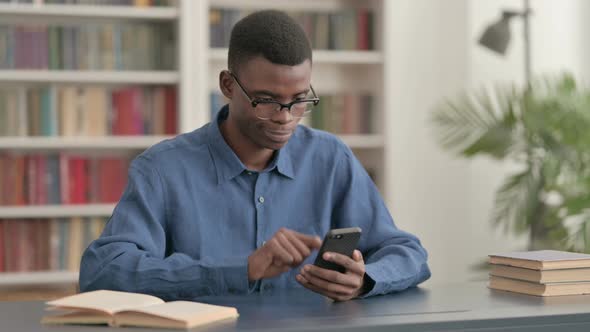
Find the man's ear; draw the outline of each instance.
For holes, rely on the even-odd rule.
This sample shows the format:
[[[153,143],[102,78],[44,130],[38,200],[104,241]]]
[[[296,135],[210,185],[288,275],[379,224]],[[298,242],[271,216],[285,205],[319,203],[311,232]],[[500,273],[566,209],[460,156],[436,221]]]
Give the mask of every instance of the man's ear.
[[[234,80],[228,70],[224,70],[220,72],[219,77],[219,86],[222,93],[225,97],[231,100],[233,96],[232,95],[233,90],[234,86]]]

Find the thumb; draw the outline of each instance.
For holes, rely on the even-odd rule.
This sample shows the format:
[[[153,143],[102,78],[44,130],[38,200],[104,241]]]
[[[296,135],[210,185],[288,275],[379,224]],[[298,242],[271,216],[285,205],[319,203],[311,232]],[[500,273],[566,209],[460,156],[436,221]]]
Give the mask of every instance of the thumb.
[[[363,258],[361,252],[358,250],[354,250],[353,255],[353,257],[352,257],[354,261],[358,262],[362,262],[363,260]]]

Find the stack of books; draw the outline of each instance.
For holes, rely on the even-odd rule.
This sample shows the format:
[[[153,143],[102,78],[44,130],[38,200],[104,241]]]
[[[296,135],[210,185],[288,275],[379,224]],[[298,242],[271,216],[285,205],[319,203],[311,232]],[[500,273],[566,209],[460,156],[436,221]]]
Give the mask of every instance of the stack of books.
[[[550,296],[590,294],[590,255],[578,253],[549,250],[541,250],[539,251],[517,252],[489,255],[489,261],[491,265],[489,288],[493,289],[540,296]]]

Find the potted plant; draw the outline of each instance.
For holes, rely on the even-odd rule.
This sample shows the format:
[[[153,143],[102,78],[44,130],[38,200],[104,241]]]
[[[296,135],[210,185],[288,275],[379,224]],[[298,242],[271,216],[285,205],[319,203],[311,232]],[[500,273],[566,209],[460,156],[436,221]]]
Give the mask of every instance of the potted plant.
[[[432,120],[435,125],[437,138],[442,147],[464,157],[487,156],[516,164],[518,170],[507,177],[496,192],[494,207],[491,218],[493,224],[518,234],[529,233],[529,249],[555,249],[584,252],[590,251],[590,91],[579,87],[571,74],[535,80],[528,87],[521,89],[514,86],[498,86],[471,94],[464,93],[455,99],[448,99],[435,107]]]

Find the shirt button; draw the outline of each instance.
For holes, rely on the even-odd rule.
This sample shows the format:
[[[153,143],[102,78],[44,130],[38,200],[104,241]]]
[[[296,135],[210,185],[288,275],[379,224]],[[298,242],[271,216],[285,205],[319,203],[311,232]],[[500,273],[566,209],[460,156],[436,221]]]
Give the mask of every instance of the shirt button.
[[[264,246],[266,243],[266,241],[263,241],[261,246]]]
[[[247,173],[248,175],[252,175],[253,173],[249,171]]]
[[[261,204],[264,203],[265,200],[263,196],[260,196],[258,200]]]

